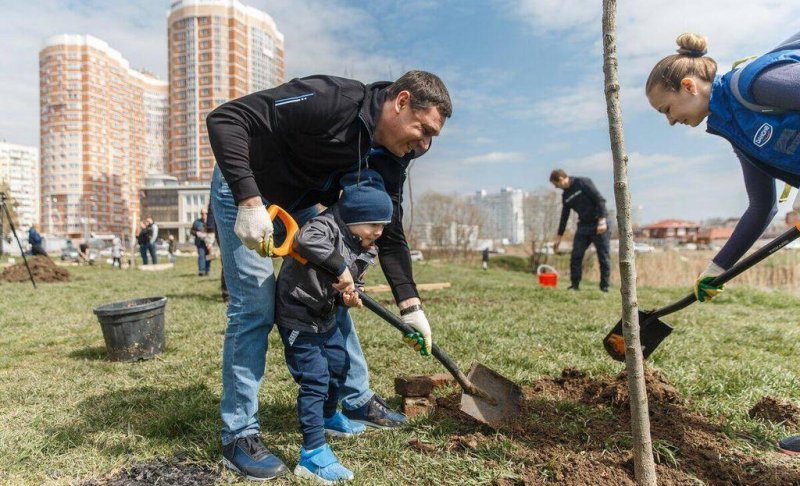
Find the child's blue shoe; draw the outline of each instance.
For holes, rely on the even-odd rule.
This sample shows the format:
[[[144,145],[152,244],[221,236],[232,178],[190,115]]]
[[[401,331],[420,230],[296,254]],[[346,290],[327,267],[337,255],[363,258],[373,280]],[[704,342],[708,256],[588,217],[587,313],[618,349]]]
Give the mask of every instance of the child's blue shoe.
[[[351,421],[343,414],[338,410],[333,416],[324,420],[324,428],[327,435],[335,437],[351,437],[362,433],[366,431],[366,425]]]
[[[320,484],[330,485],[335,483],[353,480],[354,476],[352,472],[341,465],[328,444],[324,446],[307,451],[301,446],[300,455],[300,460],[294,471],[295,476],[314,480]]]

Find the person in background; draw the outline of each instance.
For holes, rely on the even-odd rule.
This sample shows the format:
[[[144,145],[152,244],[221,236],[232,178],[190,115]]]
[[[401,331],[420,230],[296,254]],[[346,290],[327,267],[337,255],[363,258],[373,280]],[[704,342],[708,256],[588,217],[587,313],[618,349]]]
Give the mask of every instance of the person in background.
[[[208,232],[214,236],[214,242],[219,243],[216,221],[213,212],[213,208],[210,201],[207,210],[207,216],[206,227]],[[225,280],[224,265],[220,254],[220,284],[222,299],[224,303],[228,303],[229,299],[229,295]],[[210,247],[209,252],[212,250]]]
[[[169,233],[168,238],[168,246],[169,262],[175,265],[176,261],[176,241],[173,235]]]
[[[140,221],[140,229],[137,235],[137,242],[139,246],[139,249],[143,264],[144,265],[148,265],[148,253],[151,233],[146,221]]]
[[[36,229],[35,225],[31,225],[28,231],[28,241],[31,247],[30,252],[31,255],[37,255],[48,256],[43,246],[43,239]]]
[[[121,239],[118,236],[114,235],[112,242],[112,246],[111,250],[112,256],[112,267],[116,266],[120,269],[122,269],[121,257],[123,252]]]
[[[150,240],[148,244],[147,249],[151,257],[152,264],[157,264],[157,252],[156,243],[158,235],[158,226],[154,221],[152,217],[147,217],[147,225],[150,231]]]
[[[191,229],[191,233],[195,239],[194,243],[197,250],[198,276],[207,276],[210,270],[211,261],[207,259],[208,249],[205,239],[207,230],[206,225],[207,217],[208,213],[206,208],[202,208],[200,213],[200,217],[195,220]]]
[[[482,254],[482,267],[484,271],[488,270],[489,258],[489,248],[487,247],[483,249]]]
[[[562,209],[558,231],[553,247],[554,252],[558,250],[572,209],[578,214],[578,226],[574,237],[570,263],[571,290],[578,291],[582,276],[583,257],[590,244],[594,245],[597,253],[600,269],[600,282],[599,287],[602,292],[608,292],[610,276],[610,234],[607,224],[607,215],[605,200],[589,178],[569,176],[561,168],[551,171],[550,181],[555,187],[562,190]]]

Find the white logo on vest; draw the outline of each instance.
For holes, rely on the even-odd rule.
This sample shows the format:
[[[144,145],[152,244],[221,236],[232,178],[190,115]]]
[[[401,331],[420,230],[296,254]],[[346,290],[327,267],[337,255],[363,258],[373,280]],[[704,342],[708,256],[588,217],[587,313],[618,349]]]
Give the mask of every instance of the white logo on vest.
[[[763,147],[771,138],[773,134],[773,128],[769,123],[764,123],[758,130],[754,136],[753,143],[758,147]]]

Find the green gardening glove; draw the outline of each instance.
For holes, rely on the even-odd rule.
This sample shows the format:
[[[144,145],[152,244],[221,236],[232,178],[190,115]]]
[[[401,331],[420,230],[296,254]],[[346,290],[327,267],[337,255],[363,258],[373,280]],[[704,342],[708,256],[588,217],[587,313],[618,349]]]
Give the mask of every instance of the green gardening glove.
[[[406,344],[416,351],[420,353],[421,356],[429,356],[427,348],[425,344],[425,339],[423,335],[419,332],[415,332],[411,333],[404,334],[403,340]]]
[[[710,301],[720,293],[724,291],[724,284],[717,286],[709,284],[717,277],[713,276],[707,276],[703,277],[701,276],[696,282],[694,288],[694,293],[698,301],[701,302]]]
[[[720,293],[724,291],[724,284],[715,286],[709,283],[726,270],[712,261],[710,261],[706,269],[698,276],[694,286],[694,294],[698,301],[701,302],[709,301],[715,297]]]

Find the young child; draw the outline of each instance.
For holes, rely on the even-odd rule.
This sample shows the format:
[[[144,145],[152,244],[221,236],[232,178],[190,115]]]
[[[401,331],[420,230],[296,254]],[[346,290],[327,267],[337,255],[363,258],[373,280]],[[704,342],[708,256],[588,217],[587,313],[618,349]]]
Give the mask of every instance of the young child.
[[[385,191],[383,180],[377,172],[368,169],[345,176],[341,182],[343,191],[337,203],[305,224],[295,237],[294,249],[309,262],[304,265],[290,257],[285,258],[277,280],[276,321],[285,350],[285,358],[290,372],[300,387],[298,395],[298,415],[303,438],[299,462],[294,472],[297,476],[314,479],[325,484],[353,479],[353,473],[340,464],[325,439],[325,433],[335,436],[351,436],[364,432],[366,426],[351,421],[337,410],[338,390],[345,378],[348,367],[345,340],[335,320],[337,306],[362,306],[355,287],[362,284],[364,274],[377,255],[375,241],[381,236],[384,226],[391,221],[393,210],[391,199]]]

